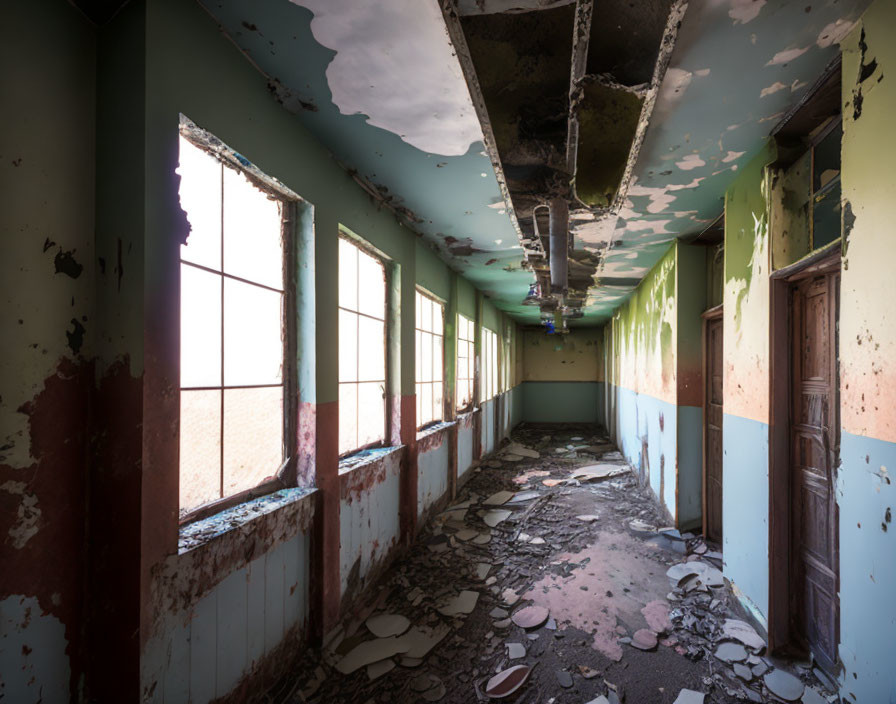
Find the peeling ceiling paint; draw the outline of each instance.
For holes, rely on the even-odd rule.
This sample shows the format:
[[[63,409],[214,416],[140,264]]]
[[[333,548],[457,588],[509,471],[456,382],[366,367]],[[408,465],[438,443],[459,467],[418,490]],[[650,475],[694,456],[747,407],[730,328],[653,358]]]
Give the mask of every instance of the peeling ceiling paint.
[[[507,210],[498,172],[488,155],[467,88],[437,0],[384,0],[375,4],[338,0],[207,0],[206,7],[234,42],[268,78],[274,95],[344,164],[438,249],[442,257],[523,323],[537,321],[539,309],[520,305],[534,276],[522,267],[522,252],[513,213]],[[725,190],[736,174],[760,149],[775,123],[798,102],[837,51],[837,46],[868,4],[868,0],[828,0],[800,3],[777,0],[690,0],[624,197],[606,214],[576,208],[569,213],[575,249],[586,257],[601,256],[594,285],[587,290],[582,324],[599,324],[609,318],[675,238],[700,232],[720,214]],[[571,0],[456,0],[456,14],[466,17],[504,12],[544,12],[572,4]],[[608,46],[622,41],[602,19],[597,4],[592,25]]]
[[[467,153],[471,145],[482,142],[482,132],[472,104],[467,86],[447,35],[438,4],[410,0],[403,2],[358,3],[354,0],[291,0],[312,11],[311,32],[321,45],[337,52],[325,71],[333,101],[344,115],[366,114],[368,123],[394,133],[421,151],[446,156],[461,156]],[[414,27],[413,31],[396,36],[395,27]],[[364,40],[359,42],[359,29]]]

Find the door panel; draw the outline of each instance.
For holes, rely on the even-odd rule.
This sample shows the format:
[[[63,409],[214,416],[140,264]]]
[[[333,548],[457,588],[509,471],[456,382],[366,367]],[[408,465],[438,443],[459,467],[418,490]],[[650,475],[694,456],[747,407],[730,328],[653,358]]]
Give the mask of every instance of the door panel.
[[[838,273],[810,278],[792,287],[791,342],[792,346],[791,439],[792,554],[791,591],[794,636],[802,645],[812,651],[818,663],[830,671],[835,669],[839,637],[837,508],[834,491],[834,469],[836,460],[838,391],[836,344]]]
[[[722,487],[723,457],[722,434],[723,412],[723,326],[722,317],[707,320],[706,335],[706,354],[705,385],[706,391],[704,424],[706,479],[706,534],[708,538],[721,544],[722,540]]]

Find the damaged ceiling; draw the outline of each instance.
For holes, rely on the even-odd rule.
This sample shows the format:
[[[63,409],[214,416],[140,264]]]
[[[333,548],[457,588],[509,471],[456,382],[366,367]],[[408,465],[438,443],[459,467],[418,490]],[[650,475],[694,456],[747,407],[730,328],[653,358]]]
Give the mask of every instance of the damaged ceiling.
[[[676,237],[700,232],[720,214],[725,189],[786,111],[796,104],[837,51],[836,45],[868,3],[864,0],[797,4],[759,0],[657,0],[646,2],[570,0],[440,0],[385,0],[376,4],[351,0],[208,0],[204,5],[243,52],[267,76],[272,92],[334,155],[370,193],[436,246],[444,258],[520,322],[538,322],[540,307],[522,304],[535,277],[549,291],[548,202],[561,198],[569,207],[569,288],[564,304],[583,311],[582,323],[595,324],[608,319]]]

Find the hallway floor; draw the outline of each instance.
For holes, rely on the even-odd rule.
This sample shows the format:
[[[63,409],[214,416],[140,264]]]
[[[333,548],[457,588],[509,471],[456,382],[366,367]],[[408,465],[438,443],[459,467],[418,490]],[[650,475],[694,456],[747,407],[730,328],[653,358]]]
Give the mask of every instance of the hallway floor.
[[[329,636],[324,650],[310,650],[301,672],[284,679],[267,700],[281,704],[305,702],[398,703],[436,701],[455,704],[486,701],[513,689],[503,701],[535,703],[574,703],[695,704],[699,702],[796,701],[808,704],[834,701],[809,662],[786,664],[764,655],[764,642],[748,624],[721,573],[721,555],[699,537],[667,528],[656,504],[614,447],[592,426],[527,426],[515,430],[511,443],[481,462],[453,505],[430,521],[418,540],[371,591],[366,605]],[[497,674],[516,667],[501,683]]]

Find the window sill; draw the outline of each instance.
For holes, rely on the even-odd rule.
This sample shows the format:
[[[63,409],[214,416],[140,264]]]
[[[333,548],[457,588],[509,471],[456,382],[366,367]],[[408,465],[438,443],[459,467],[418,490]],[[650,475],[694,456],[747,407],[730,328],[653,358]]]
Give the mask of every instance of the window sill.
[[[416,435],[417,442],[429,436],[456,425],[456,421],[441,421],[418,431]]]
[[[293,504],[300,502],[313,495],[317,490],[313,488],[289,488],[275,491],[267,495],[233,506],[211,516],[192,522],[181,527],[179,533],[178,553],[182,554],[188,552],[247,524],[258,518],[273,513]]]
[[[339,461],[338,470],[339,474],[342,475],[364,466],[368,465],[380,460],[393,453],[399,451],[405,447],[403,445],[374,448],[361,451],[343,458]]]

